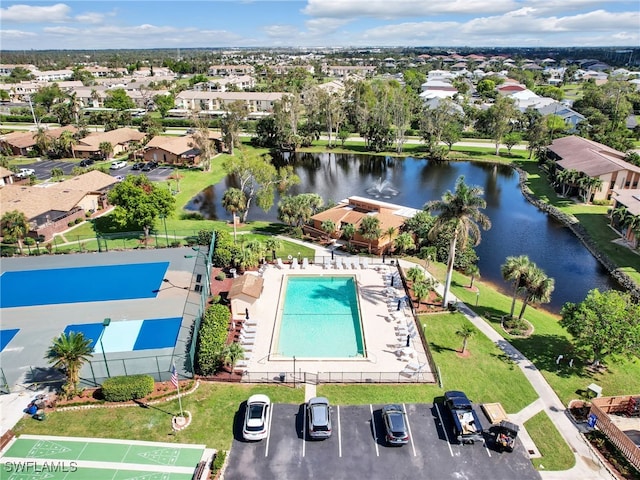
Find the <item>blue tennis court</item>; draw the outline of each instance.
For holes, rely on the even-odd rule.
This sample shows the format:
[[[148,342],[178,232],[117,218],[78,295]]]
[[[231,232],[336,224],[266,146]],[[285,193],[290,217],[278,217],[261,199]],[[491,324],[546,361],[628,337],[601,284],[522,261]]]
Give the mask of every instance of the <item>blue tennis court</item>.
[[[0,308],[5,308],[70,303],[122,300],[156,297],[170,262],[148,263],[95,266],[39,270],[16,271],[6,272],[0,276]]]
[[[4,349],[19,331],[19,329],[3,329],[5,330],[0,330],[0,352],[4,350]]]
[[[69,325],[65,328],[64,333],[75,332],[80,333],[92,341],[91,346],[95,351],[104,351],[105,353],[126,352],[154,349],[171,348],[175,346],[183,318],[175,317],[167,318],[140,320],[128,320],[111,322],[109,326],[105,327],[100,323],[79,324]],[[101,340],[100,347],[95,345]]]

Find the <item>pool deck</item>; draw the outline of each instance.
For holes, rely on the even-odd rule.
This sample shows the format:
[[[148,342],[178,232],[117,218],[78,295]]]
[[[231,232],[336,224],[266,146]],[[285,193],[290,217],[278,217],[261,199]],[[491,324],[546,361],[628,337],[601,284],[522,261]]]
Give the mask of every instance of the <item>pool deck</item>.
[[[244,382],[272,381],[284,372],[286,381],[293,381],[293,357],[279,358],[277,354],[272,354],[277,322],[280,312],[283,280],[285,276],[304,275],[347,275],[356,277],[366,354],[365,358],[339,359],[295,359],[295,380],[313,382],[317,376],[324,382],[385,382],[389,383],[416,382],[435,382],[415,321],[407,305],[397,312],[396,292],[389,290],[388,276],[385,284],[385,276],[398,271],[396,266],[370,264],[368,268],[326,269],[321,264],[311,264],[305,268],[292,268],[286,263],[282,268],[270,264],[263,273],[264,288],[260,297],[249,309],[251,320],[255,319],[255,338],[247,353],[249,358],[240,363]],[[233,319],[241,322],[244,318],[244,312],[236,312]],[[407,333],[415,334],[411,339],[410,349],[406,348]],[[395,333],[406,328],[406,333]]]

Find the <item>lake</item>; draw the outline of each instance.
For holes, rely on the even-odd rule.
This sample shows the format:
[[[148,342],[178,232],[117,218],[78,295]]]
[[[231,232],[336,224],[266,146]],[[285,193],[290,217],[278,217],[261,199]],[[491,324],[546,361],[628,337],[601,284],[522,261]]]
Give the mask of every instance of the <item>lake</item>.
[[[506,166],[464,162],[437,162],[425,159],[381,157],[365,155],[320,153],[322,154],[286,154],[281,158],[273,160],[276,165],[291,164],[302,182],[289,190],[288,195],[312,192],[319,194],[325,201],[337,201],[356,195],[421,209],[427,201],[440,199],[447,189],[453,191],[458,177],[464,174],[466,183],[483,188],[487,207],[483,212],[491,219],[492,229],[482,232],[482,242],[476,248],[482,280],[494,283],[502,290],[511,291],[502,279],[500,268],[507,256],[527,255],[557,283],[550,303],[544,307],[557,313],[565,302],[581,302],[591,288],[603,289],[619,288],[615,282],[575,236],[568,229],[527,202],[519,189],[517,172]],[[231,178],[226,178],[221,182],[206,189],[191,200],[186,209],[201,212],[207,219],[232,220],[221,204],[221,197],[228,188],[237,186]],[[279,199],[277,195],[273,208],[266,212],[253,205],[247,220],[277,221],[277,203]]]

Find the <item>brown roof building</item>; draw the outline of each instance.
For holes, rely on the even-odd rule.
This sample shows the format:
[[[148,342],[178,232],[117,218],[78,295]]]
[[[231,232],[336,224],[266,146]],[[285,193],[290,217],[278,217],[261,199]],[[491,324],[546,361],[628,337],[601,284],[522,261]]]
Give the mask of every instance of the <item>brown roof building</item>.
[[[24,132],[16,131],[3,136],[0,139],[0,149],[10,151],[12,155],[26,155],[36,147],[36,138],[37,132],[35,131]],[[71,125],[67,125],[67,126],[49,129],[45,130],[46,135],[49,139],[54,140],[58,139],[64,131],[70,131],[75,134],[77,132],[77,128]]]
[[[100,143],[107,142],[112,145],[113,149],[112,155],[117,155],[126,151],[132,143],[143,141],[145,134],[134,129],[125,127],[105,132],[94,132],[80,140],[73,148],[76,156],[82,158],[86,158],[101,155],[100,148]]]
[[[369,240],[364,238],[358,231],[364,217],[371,216],[378,218],[380,231],[387,232],[392,226],[396,233],[390,237],[386,233],[376,240],[371,241],[371,249],[373,253],[379,254],[387,250],[399,233],[400,228],[408,218],[412,217],[417,213],[415,209],[357,196],[351,196],[334,207],[319,213],[311,217],[311,224],[303,227],[305,232],[315,237],[326,237],[327,233],[321,229],[322,223],[328,220],[332,221],[336,226],[336,230],[330,235],[334,238],[339,238],[341,231],[346,224],[351,224],[355,227],[356,233],[350,241],[352,245],[369,249]]]
[[[568,136],[554,140],[548,148],[549,157],[555,160],[559,170],[575,170],[593,178],[599,178],[602,182],[602,187],[593,193],[593,200],[610,199],[614,189],[637,189],[640,181],[640,168],[624,160],[625,154],[607,146],[578,136]]]
[[[231,302],[231,309],[234,318],[244,318],[247,311],[251,313],[257,313],[252,311],[253,305],[262,293],[264,284],[264,279],[254,274],[247,273],[234,279],[232,282],[228,297]]]
[[[35,237],[42,236],[47,241],[55,234],[68,228],[68,223],[73,221],[77,218],[84,218],[85,213],[96,211],[107,206],[106,199],[106,193],[118,181],[114,178],[97,170],[94,170],[68,180],[45,187],[39,186],[7,185],[0,189],[0,216],[9,211],[17,210],[24,213],[31,226],[30,235]]]
[[[178,137],[158,136],[151,139],[145,146],[144,157],[144,161],[154,161],[165,164],[195,167],[200,166],[201,156],[201,151],[196,145],[192,135]],[[209,138],[215,145],[217,152],[222,151],[223,145],[219,135],[210,132]]]

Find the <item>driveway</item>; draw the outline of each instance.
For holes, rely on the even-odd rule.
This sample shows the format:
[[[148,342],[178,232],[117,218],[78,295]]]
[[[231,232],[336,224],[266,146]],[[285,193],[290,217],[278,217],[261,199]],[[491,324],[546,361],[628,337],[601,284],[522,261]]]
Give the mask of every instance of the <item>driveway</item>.
[[[73,168],[79,165],[80,160],[75,161],[49,160],[42,160],[20,166],[24,168],[33,168],[37,179],[43,181],[51,178],[51,171],[55,168],[61,168],[65,175],[71,175]],[[145,174],[152,181],[165,181],[173,172],[173,167],[160,167],[148,172],[143,172],[139,170],[132,170],[133,162],[128,162],[127,166],[123,168],[115,170],[109,170],[109,174],[115,177],[120,176],[125,177],[130,174],[134,175]]]
[[[501,453],[496,451],[490,438],[484,444],[460,445],[452,438],[452,427],[448,412],[442,404],[405,404],[411,439],[410,443],[401,447],[389,447],[385,445],[380,409],[383,405],[333,406],[333,433],[330,439],[319,441],[305,439],[305,405],[274,404],[269,437],[261,442],[243,442],[241,432],[244,411],[242,407],[237,411],[234,428],[234,438],[224,479],[233,480],[312,479],[316,478],[347,479],[357,478],[376,479],[458,479],[471,478],[499,480],[529,480],[540,479],[538,472],[534,469],[522,444],[518,441],[513,453]],[[490,423],[478,408],[477,412],[486,427]]]

